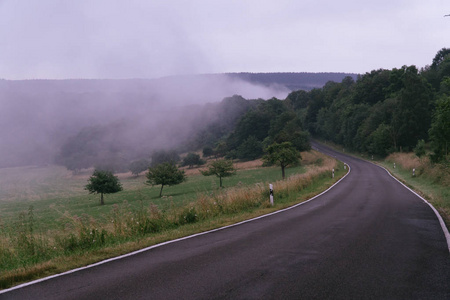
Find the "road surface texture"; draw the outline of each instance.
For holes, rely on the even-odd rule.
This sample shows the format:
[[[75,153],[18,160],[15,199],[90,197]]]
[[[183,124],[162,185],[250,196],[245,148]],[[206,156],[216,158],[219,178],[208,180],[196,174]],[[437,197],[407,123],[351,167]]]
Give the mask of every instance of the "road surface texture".
[[[65,275],[0,294],[0,299],[349,299],[450,299],[450,259],[448,247],[443,231],[433,210],[419,198],[389,176],[385,170],[370,163],[335,152],[323,146],[315,145],[322,151],[332,155],[349,164],[351,168],[350,174],[328,192],[312,201],[292,209],[237,226],[154,248],[148,251]]]

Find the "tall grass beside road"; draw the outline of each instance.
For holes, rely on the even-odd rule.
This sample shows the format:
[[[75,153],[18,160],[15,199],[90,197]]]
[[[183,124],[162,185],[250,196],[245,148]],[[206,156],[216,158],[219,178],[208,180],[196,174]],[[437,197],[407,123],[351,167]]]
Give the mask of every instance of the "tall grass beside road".
[[[110,210],[97,217],[93,214],[73,214],[61,207],[61,211],[65,211],[59,219],[60,226],[51,226],[46,230],[40,229],[36,211],[34,207],[38,202],[29,202],[28,209],[20,212],[17,217],[8,223],[0,220],[0,288],[6,288],[18,283],[58,273],[169,240],[216,228],[268,213],[303,201],[323,191],[345,174],[343,164],[322,154],[313,151],[302,154],[304,167],[298,170],[302,173],[293,173],[287,180],[251,182],[246,184],[241,181],[225,189],[214,188],[198,190],[192,198],[187,198],[182,201],[175,201],[171,196],[164,199],[168,204],[163,206],[157,205],[139,189],[135,190],[137,200],[132,204],[127,201],[110,204]],[[258,174],[275,171],[282,173],[278,168],[258,168],[253,170],[241,170],[248,177],[252,177],[251,173]],[[272,207],[269,202],[269,182],[274,184],[275,205]],[[331,171],[334,167],[336,177],[331,179]]]
[[[432,164],[427,157],[418,158],[414,153],[393,153],[386,158],[381,164],[385,167],[395,176],[422,195],[437,209],[444,220],[448,228],[450,228],[450,164],[446,163]],[[415,169],[414,176],[412,170]]]

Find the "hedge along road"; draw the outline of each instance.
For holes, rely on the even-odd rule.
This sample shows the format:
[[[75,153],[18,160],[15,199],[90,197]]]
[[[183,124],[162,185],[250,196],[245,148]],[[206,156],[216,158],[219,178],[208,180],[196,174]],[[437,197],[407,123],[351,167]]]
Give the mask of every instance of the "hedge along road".
[[[166,244],[128,256],[19,288],[7,290],[0,294],[0,299],[351,299],[450,299],[450,259],[447,241],[436,215],[426,203],[395,180],[383,169],[370,163],[335,152],[323,146],[313,145],[322,151],[348,163],[352,170],[341,182],[324,194],[300,206],[235,226]]]

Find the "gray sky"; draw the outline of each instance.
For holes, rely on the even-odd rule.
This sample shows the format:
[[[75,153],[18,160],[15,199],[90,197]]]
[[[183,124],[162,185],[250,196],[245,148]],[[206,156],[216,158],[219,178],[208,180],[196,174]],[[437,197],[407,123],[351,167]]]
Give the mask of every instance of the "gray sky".
[[[389,69],[406,65],[415,65],[420,68],[430,63],[437,51],[444,47],[450,47],[450,17],[442,17],[450,12],[450,2],[446,0],[382,0],[372,1],[350,0],[269,0],[246,1],[242,0],[185,0],[146,1],[142,0],[0,0],[0,79],[118,78],[152,78],[180,74],[239,72],[347,72],[362,73],[381,68]]]

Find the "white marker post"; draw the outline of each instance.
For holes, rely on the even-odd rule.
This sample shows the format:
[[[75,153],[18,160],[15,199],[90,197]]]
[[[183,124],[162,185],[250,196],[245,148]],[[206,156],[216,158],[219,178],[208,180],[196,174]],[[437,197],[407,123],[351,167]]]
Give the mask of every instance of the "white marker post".
[[[272,207],[274,205],[273,198],[273,185],[271,184],[269,184],[270,194],[270,203]]]
[[[415,177],[415,168],[413,168],[413,177]]]
[[[394,170],[396,167],[396,163],[394,161]]]
[[[332,172],[332,178],[334,178],[334,171],[335,171],[333,167]]]
[[[347,166],[348,165],[344,164],[344,169],[347,170]]]

